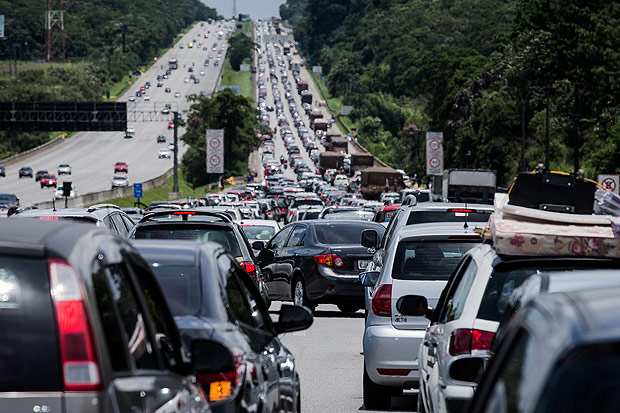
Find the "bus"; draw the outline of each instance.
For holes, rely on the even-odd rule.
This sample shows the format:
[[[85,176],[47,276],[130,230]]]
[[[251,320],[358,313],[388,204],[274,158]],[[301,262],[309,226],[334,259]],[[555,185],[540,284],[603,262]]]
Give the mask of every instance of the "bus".
[[[178,69],[178,60],[176,59],[170,59],[169,62],[169,68],[172,69]]]

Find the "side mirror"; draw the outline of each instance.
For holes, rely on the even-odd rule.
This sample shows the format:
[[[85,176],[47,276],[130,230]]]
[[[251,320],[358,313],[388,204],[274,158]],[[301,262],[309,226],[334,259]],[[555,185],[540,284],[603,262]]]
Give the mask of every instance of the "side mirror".
[[[379,235],[377,231],[375,230],[364,230],[363,232],[362,230],[361,241],[361,245],[367,248],[374,248],[376,249],[379,245]]]
[[[259,241],[254,241],[251,245],[254,250],[260,251],[264,249],[265,248],[265,244],[263,241],[257,240]]]
[[[260,263],[263,264],[270,263],[274,261],[275,257],[275,255],[273,251],[269,249],[265,248],[263,248],[259,253],[257,258]]]
[[[430,319],[432,314],[432,310],[428,306],[428,302],[426,297],[417,295],[407,295],[402,297],[397,301],[396,308],[400,314],[408,316],[416,316],[425,317]]]
[[[192,366],[195,373],[199,375],[216,374],[230,372],[235,370],[235,361],[232,352],[223,344],[208,340],[199,339],[191,341],[191,354]]]
[[[378,271],[369,271],[367,272],[362,272],[362,273],[358,275],[362,285],[366,287],[373,287],[375,286],[379,276],[380,272]]]
[[[313,317],[312,313],[308,308],[300,306],[296,306],[288,304],[283,304],[280,309],[279,314],[278,322],[273,324],[277,335],[284,333],[304,330],[310,327],[313,323]]]

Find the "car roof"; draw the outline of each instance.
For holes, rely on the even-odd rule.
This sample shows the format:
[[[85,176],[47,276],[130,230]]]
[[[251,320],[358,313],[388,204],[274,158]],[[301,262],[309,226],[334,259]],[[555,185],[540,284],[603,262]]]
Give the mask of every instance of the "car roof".
[[[235,220],[234,222],[242,226],[261,225],[266,225],[275,227],[279,227],[277,222],[273,220],[255,219],[248,219],[246,220]]]
[[[469,235],[477,235],[475,231],[475,223],[469,223],[466,229],[464,223],[465,222],[433,222],[431,223],[423,223],[404,226],[397,230],[396,237],[399,240],[407,238],[429,236],[444,236]],[[482,243],[482,238],[479,239]],[[481,226],[483,227],[487,224]]]
[[[417,210],[424,210],[429,211],[436,210],[459,209],[472,209],[481,210],[494,211],[494,206],[489,204],[465,203],[441,202],[422,202],[415,205],[404,205],[400,208],[411,208]]]

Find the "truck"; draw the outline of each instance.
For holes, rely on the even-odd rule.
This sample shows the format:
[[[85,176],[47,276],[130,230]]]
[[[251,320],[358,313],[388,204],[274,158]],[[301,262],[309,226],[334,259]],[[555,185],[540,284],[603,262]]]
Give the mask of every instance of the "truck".
[[[373,166],[374,164],[374,158],[372,154],[367,153],[365,154],[352,154],[351,157],[351,162],[352,166]]]
[[[294,72],[300,72],[301,65],[301,61],[298,59],[294,59],[291,64],[291,70]]]
[[[312,110],[309,114],[309,116],[310,122],[314,122],[316,120],[320,118],[323,118],[323,113],[319,110]]]
[[[304,80],[300,80],[297,84],[297,89],[299,94],[301,95],[302,92],[308,90],[309,86],[308,87],[308,82]]]
[[[290,53],[290,47],[291,47],[289,43],[288,42],[283,45],[283,54],[286,55]]]
[[[367,199],[378,199],[381,193],[388,191],[391,192],[396,192],[403,189],[402,176],[398,171],[390,167],[379,166],[367,168],[361,171],[361,194]]]
[[[436,178],[432,180],[433,186],[432,191],[434,200],[437,200],[439,193],[441,194],[441,200],[452,202],[464,202],[493,204],[496,187],[496,172],[491,170],[463,169],[449,169],[444,171],[443,175],[440,179]]]
[[[319,130],[327,131],[328,127],[328,122],[327,120],[322,118],[317,118],[319,119],[315,119],[312,123],[312,128],[315,133],[318,129]]]
[[[301,92],[301,102],[303,103],[307,103],[311,105],[312,103],[313,98],[312,97],[312,93],[306,90]]]
[[[319,157],[319,168],[322,172],[328,169],[338,169],[343,167],[344,161],[344,155],[339,153],[333,152],[322,152]]]
[[[327,146],[329,151],[338,152],[343,152],[348,153],[348,140],[341,136],[337,136],[339,137],[335,137],[331,138],[331,142],[328,142]]]

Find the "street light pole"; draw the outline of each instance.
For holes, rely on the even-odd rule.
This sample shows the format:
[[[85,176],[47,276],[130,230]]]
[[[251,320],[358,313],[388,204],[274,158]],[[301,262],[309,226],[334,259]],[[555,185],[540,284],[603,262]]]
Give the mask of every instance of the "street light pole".
[[[178,112],[173,112],[174,120],[173,119],[174,125],[174,139],[173,162],[173,172],[174,176],[173,187],[172,192],[179,192],[178,179]]]
[[[545,168],[550,171],[550,87],[545,87],[546,101],[546,126],[545,124],[546,130],[546,153]]]

